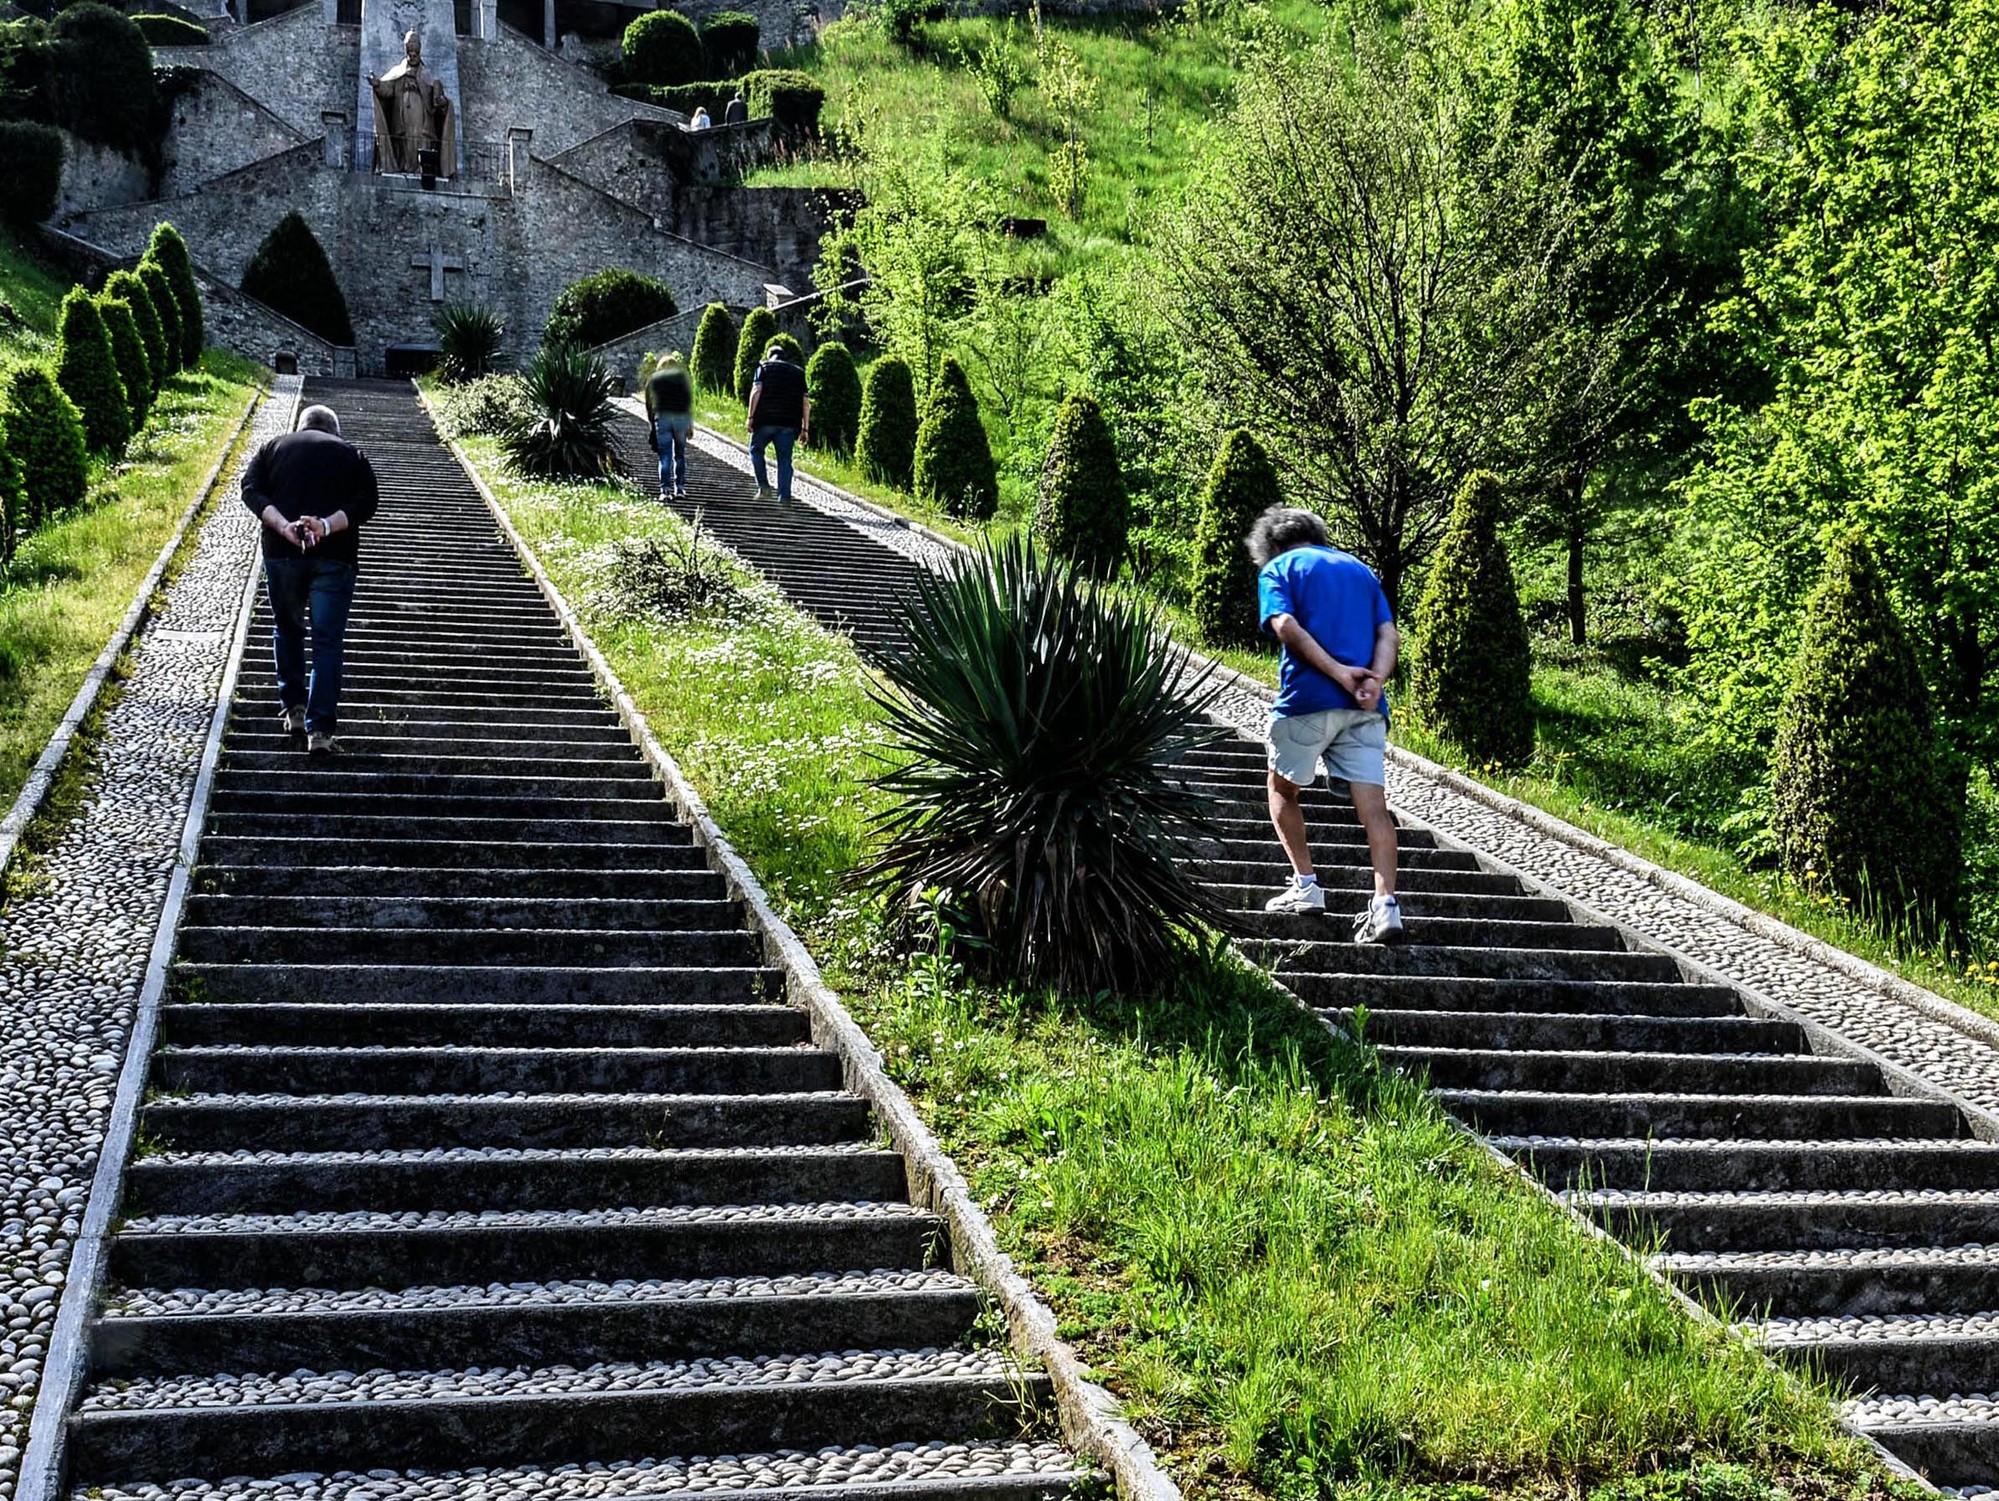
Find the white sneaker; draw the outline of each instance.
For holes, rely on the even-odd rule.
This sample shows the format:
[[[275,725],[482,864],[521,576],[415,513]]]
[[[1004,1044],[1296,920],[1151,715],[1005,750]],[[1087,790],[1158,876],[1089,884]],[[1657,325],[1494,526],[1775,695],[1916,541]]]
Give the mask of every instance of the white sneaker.
[[[312,757],[330,757],[338,754],[340,749],[338,742],[333,734],[324,732],[312,732],[309,737],[308,750]]]
[[[1302,888],[1294,882],[1266,902],[1264,910],[1268,913],[1290,915],[1315,913],[1325,911],[1325,889],[1315,882]]]
[[[282,708],[280,718],[284,733],[291,736],[303,735],[306,730],[306,709],[302,706]]]
[[[1354,924],[1354,942],[1364,945],[1389,945],[1405,942],[1407,936],[1402,923],[1398,902],[1394,896],[1376,896],[1371,902],[1368,910],[1356,917]]]

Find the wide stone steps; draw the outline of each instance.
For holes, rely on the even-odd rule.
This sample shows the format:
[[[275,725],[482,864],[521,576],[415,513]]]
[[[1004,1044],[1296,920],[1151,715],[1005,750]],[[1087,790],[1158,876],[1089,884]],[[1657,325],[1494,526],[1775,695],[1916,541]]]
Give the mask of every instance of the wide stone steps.
[[[318,386],[381,472],[383,511],[365,533],[341,713],[342,755],[313,761],[279,727],[267,612],[254,611],[189,896],[90,1344],[91,1374],[68,1424],[68,1474],[80,1495],[331,1497],[365,1476],[369,1501],[456,1474],[556,1477],[562,1466],[593,1465],[591,1495],[647,1494],[662,1475],[689,1489],[808,1488],[855,1499],[893,1485],[977,1501],[1059,1497],[1089,1473],[1049,1440],[1048,1383],[995,1348],[978,1290],[955,1272],[945,1225],[912,1203],[902,1161],[784,992],[745,916],[405,386]]]
[[[1248,951],[1330,1021],[1379,1044],[1384,1061],[1427,1078],[1441,1101],[1582,1210],[1638,1246],[1670,1249],[1660,1268],[1725,1307],[1800,1318],[1878,1298],[1891,1311],[1932,1320],[1902,1327],[1896,1356],[1841,1353],[1817,1367],[1848,1388],[1967,1394],[1999,1387],[1979,1342],[1949,1333],[1949,1316],[1999,1307],[1999,1267],[1963,1263],[1958,1248],[1999,1242],[1999,1147],[1970,1139],[1964,1115],[1947,1099],[1898,1096],[1867,1062],[1817,1053],[1800,1028],[1762,1017],[1739,994],[1684,974],[1678,959],[1573,915],[1568,905],[1412,825],[1398,833],[1407,945],[1377,950],[1344,941],[1372,886],[1363,838],[1343,789],[1313,789],[1304,798],[1315,861],[1329,896],[1326,916],[1268,917],[1259,909],[1289,875],[1267,823],[1262,747],[1232,740],[1188,754],[1187,781],[1209,800],[1216,835],[1197,847],[1192,869],[1235,916]],[[908,593],[911,563],[864,532],[806,506],[756,505],[740,473],[697,455],[695,498],[707,527],[819,620],[850,629],[863,652],[894,651],[893,602]],[[1999,1426],[1989,1405],[1899,1399],[1867,1409],[1857,1420],[1942,1484],[1999,1484]],[[1934,1260],[1918,1269],[1860,1261],[1760,1268],[1754,1258],[1859,1255],[1871,1247],[1899,1247]],[[640,423],[627,424],[627,472],[650,485]],[[1811,1364],[1805,1343],[1771,1341],[1772,1354]],[[1678,1257],[1755,1253],[1724,1267]]]

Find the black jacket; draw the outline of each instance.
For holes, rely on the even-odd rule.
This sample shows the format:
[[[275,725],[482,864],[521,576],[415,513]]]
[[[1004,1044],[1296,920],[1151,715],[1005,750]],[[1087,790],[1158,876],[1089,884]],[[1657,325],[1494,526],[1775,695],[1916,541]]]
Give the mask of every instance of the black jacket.
[[[266,506],[275,506],[288,521],[307,515],[323,518],[343,510],[349,523],[345,529],[331,534],[305,553],[266,526],[261,531],[265,557],[312,557],[358,564],[359,528],[374,517],[378,503],[377,479],[367,458],[343,438],[317,430],[300,430],[271,439],[262,446],[245,469],[241,484],[242,501],[259,518]]]

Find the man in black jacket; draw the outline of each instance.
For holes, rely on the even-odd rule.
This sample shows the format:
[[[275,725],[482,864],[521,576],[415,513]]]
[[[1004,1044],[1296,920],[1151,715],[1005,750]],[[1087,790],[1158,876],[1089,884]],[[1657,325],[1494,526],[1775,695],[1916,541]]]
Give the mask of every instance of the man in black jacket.
[[[288,734],[307,736],[309,753],[318,756],[336,753],[335,731],[344,664],[344,637],[357,577],[359,528],[374,516],[378,502],[377,480],[365,455],[341,437],[337,414],[325,406],[310,406],[300,414],[298,430],[266,442],[246,467],[240,488],[245,506],[260,519],[267,592],[274,620],[274,653],[283,724]],[[305,667],[308,620],[313,660],[309,678]]]
[[[757,483],[756,499],[788,502],[792,499],[793,447],[802,438],[809,442],[810,406],[804,370],[788,360],[789,349],[783,342],[773,340],[757,370],[749,400],[747,418],[753,472]],[[776,450],[777,486],[772,491],[764,452],[773,445]]]

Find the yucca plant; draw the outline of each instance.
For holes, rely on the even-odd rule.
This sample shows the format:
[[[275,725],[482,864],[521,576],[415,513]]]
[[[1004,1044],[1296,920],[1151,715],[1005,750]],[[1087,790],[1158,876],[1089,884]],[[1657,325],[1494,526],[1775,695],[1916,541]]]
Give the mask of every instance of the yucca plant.
[[[434,323],[440,350],[439,373],[446,382],[454,385],[476,380],[500,369],[500,352],[505,333],[504,322],[489,309],[470,303],[449,304],[440,312]]]
[[[1090,584],[1018,536],[981,549],[940,574],[925,574],[900,608],[903,645],[882,668],[889,685],[876,693],[893,741],[907,756],[880,781],[900,801],[880,822],[885,847],[858,875],[901,912],[915,912],[934,891],[962,912],[977,942],[975,957],[1000,978],[1055,985],[1071,993],[1145,989],[1174,973],[1188,929],[1225,922],[1223,907],[1192,876],[1196,841],[1208,832],[1205,803],[1180,780],[1179,766],[1190,752],[1220,737],[1203,716],[1218,690],[1206,669],[1167,649],[1155,612]]]
[[[602,364],[581,349],[562,345],[542,348],[523,375],[527,412],[501,436],[512,467],[522,474],[540,478],[595,479],[611,473],[613,457],[613,380]]]

